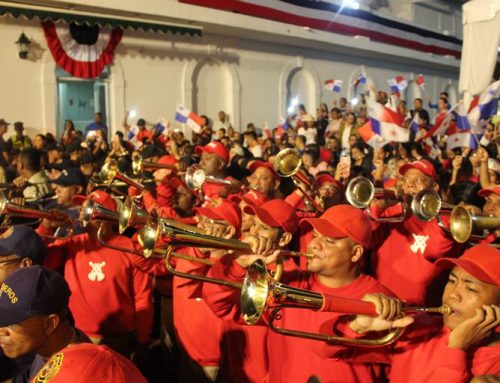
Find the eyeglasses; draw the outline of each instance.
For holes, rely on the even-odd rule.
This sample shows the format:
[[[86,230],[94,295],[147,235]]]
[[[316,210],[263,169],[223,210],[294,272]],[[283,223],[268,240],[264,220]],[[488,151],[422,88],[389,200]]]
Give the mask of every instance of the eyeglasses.
[[[4,265],[11,263],[21,262],[22,260],[22,258],[18,257],[16,258],[0,261],[0,267],[2,267]]]

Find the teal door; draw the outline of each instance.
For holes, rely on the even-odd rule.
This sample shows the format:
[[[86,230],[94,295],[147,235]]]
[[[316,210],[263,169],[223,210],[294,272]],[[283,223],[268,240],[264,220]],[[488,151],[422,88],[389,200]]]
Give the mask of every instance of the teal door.
[[[84,132],[87,125],[93,121],[95,113],[99,112],[103,113],[103,121],[107,124],[106,91],[106,83],[105,79],[109,71],[105,70],[100,78],[89,80],[74,78],[59,68],[56,70],[58,93],[58,113],[57,136],[60,138],[64,130],[64,125],[66,120],[72,120],[75,126],[75,129]]]

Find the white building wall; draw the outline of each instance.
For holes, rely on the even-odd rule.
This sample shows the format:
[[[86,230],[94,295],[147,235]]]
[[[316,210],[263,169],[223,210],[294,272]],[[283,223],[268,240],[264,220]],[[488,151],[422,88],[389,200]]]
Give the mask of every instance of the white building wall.
[[[401,49],[371,42],[367,39],[360,40],[327,34],[341,44],[351,42],[352,48],[313,44],[304,39],[282,40],[278,32],[269,32],[269,40],[248,33],[241,37],[235,29],[234,35],[224,28],[223,35],[216,33],[217,29],[206,25],[203,38],[129,31],[125,31],[123,40],[116,50],[116,60],[110,68],[109,91],[109,125],[113,131],[120,129],[125,110],[134,109],[150,123],[156,123],[161,116],[173,121],[176,105],[180,102],[189,107],[198,106],[194,112],[215,117],[219,109],[225,109],[236,128],[244,129],[247,123],[253,122],[259,127],[266,121],[273,128],[285,113],[289,91],[287,83],[293,87],[304,86],[306,78],[311,84],[304,92],[306,106],[310,109],[325,101],[330,107],[335,97],[350,96],[349,85],[359,71],[360,65],[365,65],[368,74],[380,89],[388,91],[386,80],[400,74],[410,80],[421,72],[425,76],[428,95],[434,100],[441,90],[457,88],[458,72],[458,60],[437,58],[416,53],[422,56],[412,62]],[[0,22],[0,72],[2,88],[0,95],[0,117],[10,121],[23,120],[29,132],[56,132],[56,98],[55,65],[48,50],[39,22],[1,17]],[[34,58],[27,60],[18,59],[15,42],[23,30],[34,43]],[[193,20],[206,18],[206,12],[199,7],[191,7],[170,2],[163,3],[171,12],[186,13],[189,7]],[[323,89],[323,82],[331,78],[344,79],[344,86],[339,96]],[[230,14],[230,23],[248,22],[248,17]],[[291,73],[300,73],[300,79],[289,79]],[[228,14],[217,12],[221,23]],[[128,0],[122,4],[125,8],[135,2]],[[197,87],[201,99],[195,99]],[[154,7],[161,7],[160,2],[153,2]],[[322,40],[325,33],[319,33]],[[269,26],[266,20],[262,25]]]

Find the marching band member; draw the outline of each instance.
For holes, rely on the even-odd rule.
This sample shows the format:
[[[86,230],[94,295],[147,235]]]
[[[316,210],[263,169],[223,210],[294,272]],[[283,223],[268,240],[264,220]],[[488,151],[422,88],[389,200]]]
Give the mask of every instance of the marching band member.
[[[371,228],[369,220],[361,211],[348,205],[337,205],[329,209],[319,218],[309,218],[301,221],[301,226],[309,226],[313,228],[315,236],[308,249],[314,256],[308,261],[308,272],[296,270],[285,271],[282,279],[283,283],[295,287],[348,298],[361,299],[365,294],[378,292],[391,293],[370,276],[361,273],[361,265],[364,253],[371,241]],[[374,365],[358,365],[338,360],[329,360],[319,356],[314,351],[314,341],[280,335],[269,331],[268,341],[269,375],[267,381],[271,383],[278,382],[304,382],[313,376],[325,381],[348,381],[377,382],[382,369]],[[259,241],[254,244],[260,255],[239,255],[232,261],[218,263],[211,268],[209,276],[236,281],[242,280],[249,265],[257,258],[265,259],[267,263],[275,261],[279,252],[274,252],[272,256],[266,258],[262,255],[269,255],[271,232],[266,238],[258,237]],[[204,284],[204,296],[216,314],[224,318],[238,320],[239,314],[238,302],[240,293],[218,285]],[[324,322],[339,315],[326,312],[320,313],[305,309],[285,308],[282,312],[281,327],[316,333]],[[278,229],[274,228],[273,238],[280,238]],[[266,215],[259,208],[257,216]]]
[[[87,334],[94,343],[107,345],[124,355],[129,356],[135,351],[143,352],[150,341],[153,309],[151,296],[152,292],[151,280],[148,276],[134,267],[127,253],[103,247],[98,240],[97,231],[101,227],[103,240],[112,245],[124,248],[133,248],[133,242],[128,238],[117,234],[112,223],[90,222],[86,228],[88,232],[57,240],[48,245],[48,256],[45,263],[50,268],[64,271],[64,275],[73,293],[70,299],[69,306],[74,317],[76,326]],[[118,206],[110,195],[100,190],[85,196],[73,196],[73,202],[78,205],[90,199],[107,209],[115,211]]]
[[[257,161],[252,161],[248,167],[252,174],[247,178],[250,190],[255,190],[264,194],[270,199],[276,198],[275,194],[279,190],[280,184],[280,178],[274,169],[273,164],[269,162]]]
[[[233,382],[256,382],[261,381],[268,375],[268,352],[266,347],[268,334],[268,328],[263,326],[250,327],[244,324],[235,316],[222,312],[218,301],[221,296],[229,296],[231,301],[228,305],[232,305],[234,299],[239,301],[240,290],[232,289],[217,285],[204,283],[203,288],[203,295],[212,310],[220,317],[224,319],[235,319],[235,321],[223,321],[224,328],[223,337],[225,348],[227,352],[224,356],[227,365],[223,372],[228,375],[225,380]],[[274,199],[259,205],[248,204],[244,209],[245,213],[253,216],[253,224],[248,233],[243,240],[253,245],[251,246],[264,248],[269,252],[281,248],[285,248],[289,243],[298,226],[298,218],[293,208],[282,200]],[[210,269],[207,275],[214,278],[237,281],[241,279],[225,273],[231,273],[233,259],[233,255],[226,255]],[[295,270],[297,265],[290,259],[284,262],[284,270]]]
[[[371,261],[371,270],[377,280],[392,291],[400,298],[413,303],[435,305],[437,298],[432,296],[433,291],[443,285],[445,276],[435,264],[436,260],[442,257],[457,255],[460,247],[439,226],[437,220],[426,222],[420,220],[413,215],[401,222],[395,223],[382,223],[372,222],[374,230]],[[433,165],[424,159],[404,165],[400,168],[402,193],[406,196],[413,197],[419,192],[425,189],[433,189],[438,191],[437,177]],[[401,204],[392,206],[384,210],[382,206],[385,201],[375,201],[370,208],[374,217],[389,216],[394,212],[401,213]]]
[[[408,327],[407,331],[394,345],[379,350],[322,345],[322,352],[332,358],[340,358],[357,363],[390,363],[390,383],[448,382],[452,383],[469,382],[472,376],[490,375],[498,377],[500,373],[500,343],[495,328],[500,325],[500,251],[489,245],[484,244],[471,247],[459,258],[441,258],[435,262],[440,267],[451,270],[442,297],[442,302],[451,308],[452,313],[442,319],[423,314],[410,317],[396,318],[402,308],[402,302],[378,294],[368,294],[363,300],[375,303],[379,317],[370,317],[359,315],[350,320],[344,316],[335,323],[325,323],[323,328],[331,332],[334,328],[336,335],[342,330],[348,337],[360,337],[371,331],[380,331],[396,327]]]

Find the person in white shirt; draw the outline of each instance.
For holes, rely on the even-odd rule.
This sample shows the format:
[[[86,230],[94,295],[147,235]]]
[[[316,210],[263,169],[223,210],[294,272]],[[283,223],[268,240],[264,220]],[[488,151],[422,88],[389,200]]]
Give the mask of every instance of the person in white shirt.
[[[254,158],[262,158],[263,154],[263,150],[257,139],[257,134],[253,131],[248,131],[244,133],[244,137],[245,143],[248,149],[252,154]]]
[[[298,135],[302,135],[306,137],[306,145],[312,144],[316,144],[317,142],[317,130],[315,126],[314,128],[315,120],[313,116],[309,114],[306,114],[302,116],[302,121],[304,125],[304,126],[298,129]]]

